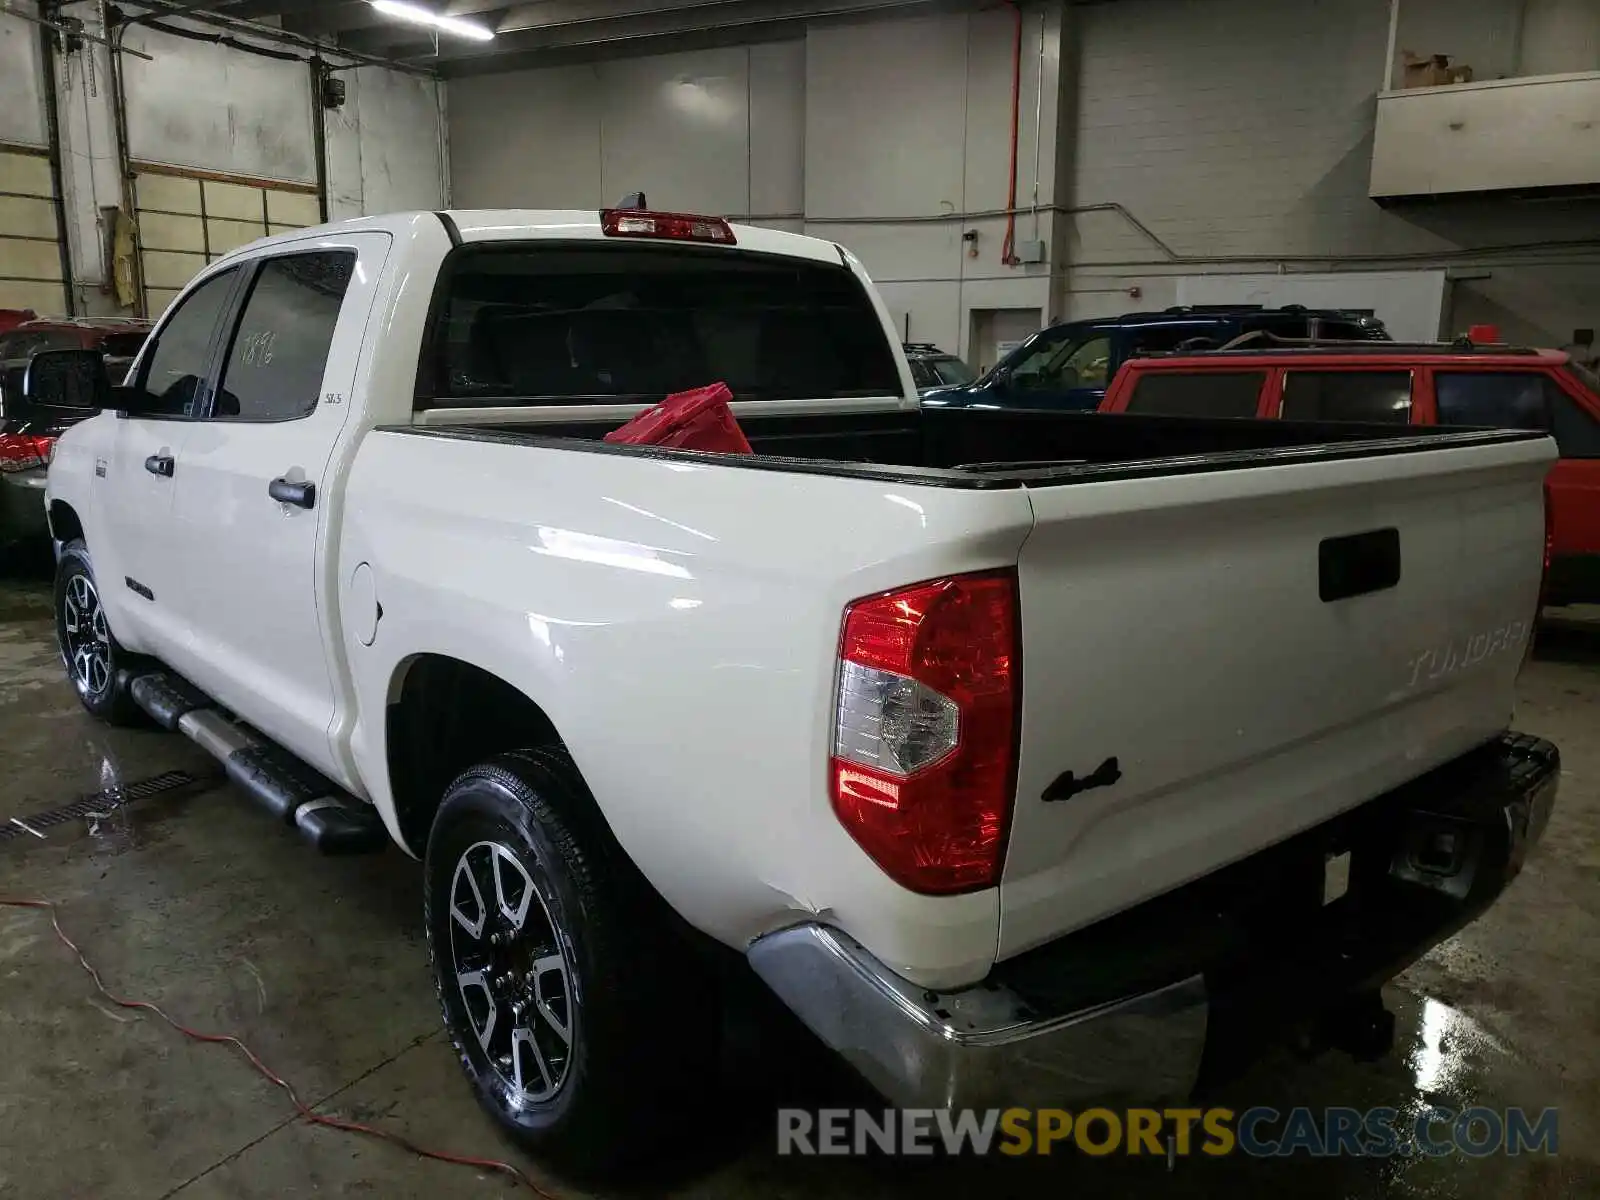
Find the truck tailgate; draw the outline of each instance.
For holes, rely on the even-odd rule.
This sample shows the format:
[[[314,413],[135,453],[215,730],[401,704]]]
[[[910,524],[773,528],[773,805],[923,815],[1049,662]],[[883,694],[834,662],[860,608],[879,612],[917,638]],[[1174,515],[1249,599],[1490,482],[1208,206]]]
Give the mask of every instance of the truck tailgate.
[[[1029,489],[1037,523],[1019,558],[1023,692],[1017,795],[1003,883],[1000,958],[1005,958],[1187,882],[1357,805],[1471,748],[1506,728],[1540,586],[1543,540],[1542,479],[1554,454],[1551,442],[1535,439],[1348,456],[1169,474],[1130,472],[1117,479]]]

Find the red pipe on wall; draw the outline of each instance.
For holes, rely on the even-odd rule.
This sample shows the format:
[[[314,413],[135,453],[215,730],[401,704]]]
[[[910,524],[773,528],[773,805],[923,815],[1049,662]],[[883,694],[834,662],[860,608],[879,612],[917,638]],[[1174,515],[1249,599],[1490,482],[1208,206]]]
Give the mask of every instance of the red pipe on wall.
[[[1014,13],[1013,66],[1011,113],[1010,165],[1008,176],[1007,222],[1000,260],[1004,265],[1015,266],[1019,261],[1015,253],[1018,160],[1020,129],[1020,97],[1023,30],[1023,16],[1018,0],[1007,0]]]

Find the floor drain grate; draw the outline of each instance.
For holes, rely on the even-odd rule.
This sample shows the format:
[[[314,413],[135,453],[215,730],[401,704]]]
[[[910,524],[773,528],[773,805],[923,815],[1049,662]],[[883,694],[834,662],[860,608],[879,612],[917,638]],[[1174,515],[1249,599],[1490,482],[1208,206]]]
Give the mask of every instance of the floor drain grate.
[[[0,843],[32,836],[43,837],[46,830],[92,816],[104,816],[130,805],[159,795],[217,785],[223,780],[220,773],[198,775],[185,770],[173,770],[151,778],[90,794],[64,806],[23,817],[11,818],[0,825]]]

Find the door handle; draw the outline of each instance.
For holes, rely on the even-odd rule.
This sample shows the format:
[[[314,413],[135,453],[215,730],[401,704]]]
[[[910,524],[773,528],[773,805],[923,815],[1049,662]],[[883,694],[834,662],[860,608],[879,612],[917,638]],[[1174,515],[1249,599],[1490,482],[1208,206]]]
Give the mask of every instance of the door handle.
[[[146,457],[144,465],[146,470],[153,475],[169,478],[173,477],[175,470],[175,460],[173,456],[164,454],[157,454]]]
[[[268,492],[270,497],[277,501],[309,510],[315,506],[316,488],[314,483],[307,481],[293,482],[283,477],[278,477],[270,482]]]

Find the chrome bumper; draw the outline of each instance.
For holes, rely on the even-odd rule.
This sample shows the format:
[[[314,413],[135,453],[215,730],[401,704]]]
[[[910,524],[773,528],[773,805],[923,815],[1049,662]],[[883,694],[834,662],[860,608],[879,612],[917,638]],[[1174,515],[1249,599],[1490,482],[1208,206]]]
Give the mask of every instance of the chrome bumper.
[[[816,924],[805,924],[764,937],[751,946],[748,957],[754,969],[804,1023],[892,1102],[905,1107],[946,1108],[1057,1104],[1080,1097],[1183,1097],[1196,1082],[1206,1041],[1206,987],[1199,975],[1155,991],[1082,1011],[1041,1017],[1005,987],[983,985],[948,994],[917,988],[886,969],[848,936]]]
[[[1488,907],[1517,873],[1548,822],[1557,790],[1559,754],[1550,743],[1509,734],[1504,738],[1259,857],[1320,863],[1322,854],[1349,849],[1363,867],[1345,899],[1308,912],[1293,941],[1238,937],[1210,960],[1196,961],[1189,947],[1219,944],[1205,903],[1188,903],[1180,892],[1115,918],[1133,937],[1173,946],[1170,982],[1143,986],[1111,1001],[1047,1011],[1036,987],[1027,999],[1007,983],[1004,966],[983,984],[944,994],[919,987],[894,974],[845,933],[811,922],[760,937],[747,951],[751,967],[807,1026],[894,1104],[917,1108],[978,1108],[1178,1099],[1189,1095],[1203,1076],[1221,1075],[1241,1031],[1248,1037],[1322,1017],[1352,996],[1373,996],[1377,987]],[[1249,892],[1254,867],[1249,859],[1204,882],[1211,895]],[[1073,935],[1034,953],[1072,955]],[[1445,835],[1458,854],[1442,864],[1436,851]],[[1186,911],[1194,924],[1192,938],[1182,923]]]

